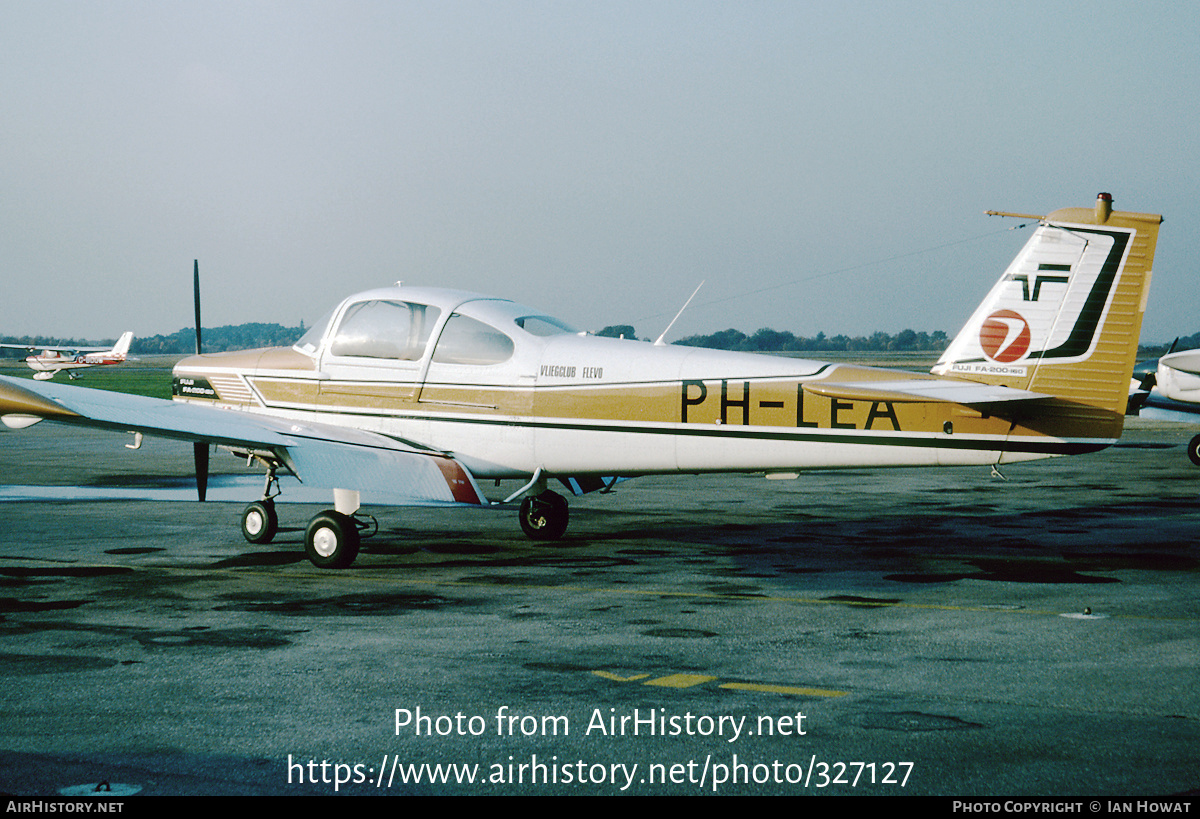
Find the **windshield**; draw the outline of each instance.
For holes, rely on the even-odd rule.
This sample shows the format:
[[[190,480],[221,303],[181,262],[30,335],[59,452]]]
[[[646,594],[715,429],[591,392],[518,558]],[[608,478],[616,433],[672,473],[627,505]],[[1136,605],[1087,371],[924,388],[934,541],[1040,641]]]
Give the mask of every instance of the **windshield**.
[[[310,355],[315,354],[334,314],[334,309],[326,314],[299,339],[294,346],[295,349]]]

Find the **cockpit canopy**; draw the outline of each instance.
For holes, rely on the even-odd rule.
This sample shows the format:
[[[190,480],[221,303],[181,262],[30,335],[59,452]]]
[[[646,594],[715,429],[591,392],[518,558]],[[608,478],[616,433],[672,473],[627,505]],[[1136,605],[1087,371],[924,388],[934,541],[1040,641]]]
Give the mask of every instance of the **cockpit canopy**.
[[[339,358],[421,362],[429,354],[434,363],[468,365],[493,365],[510,360],[519,341],[577,332],[566,323],[514,302],[469,294],[414,288],[391,288],[352,296],[311,327],[293,348],[312,357],[323,354]]]

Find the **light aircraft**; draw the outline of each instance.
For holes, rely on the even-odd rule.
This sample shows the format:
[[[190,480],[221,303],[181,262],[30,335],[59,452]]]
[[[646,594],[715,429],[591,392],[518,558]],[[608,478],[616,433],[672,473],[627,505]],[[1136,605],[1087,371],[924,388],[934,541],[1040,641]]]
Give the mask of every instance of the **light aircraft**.
[[[128,351],[133,338],[133,331],[124,332],[112,348],[96,347],[70,347],[4,344],[0,344],[3,348],[24,349],[31,351],[42,350],[39,354],[29,356],[24,361],[35,373],[34,378],[38,380],[47,380],[65,369],[72,380],[77,377],[73,370],[97,366],[121,364],[126,360]]]
[[[588,336],[536,309],[503,299],[451,290],[396,285],[349,296],[292,347],[191,356],[174,367],[172,402],[54,384],[0,379],[0,419],[14,428],[45,420],[190,440],[197,443],[197,481],[203,497],[209,443],[266,467],[264,494],[242,514],[242,532],[250,542],[269,542],[277,529],[278,472],[291,472],[306,485],[333,489],[334,508],[313,516],[305,535],[307,556],[317,567],[348,567],[359,550],[362,495],[374,502],[488,504],[477,480],[519,479],[525,484],[500,503],[520,501],[519,521],[530,538],[560,538],[568,526],[568,502],[548,486],[555,479],[575,494],[611,487],[618,479],[663,473],[760,472],[782,476],[813,468],[993,465],[1100,450],[1116,441],[1121,432],[1161,216],[1112,211],[1111,195],[1101,194],[1093,207],[1061,209],[1039,219],[1041,224],[931,371],[918,373]]]
[[[1200,350],[1187,350],[1176,352],[1170,351],[1159,359],[1152,367],[1139,366],[1132,383],[1129,401],[1129,413],[1151,418],[1192,422],[1200,421]],[[1200,467],[1200,435],[1195,435],[1188,444],[1188,454],[1191,461]]]

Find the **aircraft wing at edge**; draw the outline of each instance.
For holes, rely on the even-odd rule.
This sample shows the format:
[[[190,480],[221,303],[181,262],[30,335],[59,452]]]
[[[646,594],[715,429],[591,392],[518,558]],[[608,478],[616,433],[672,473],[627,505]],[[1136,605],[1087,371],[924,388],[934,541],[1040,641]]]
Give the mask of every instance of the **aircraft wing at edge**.
[[[1186,350],[1178,352],[1169,353],[1160,358],[1159,364],[1192,375],[1200,375],[1200,350]]]
[[[893,381],[876,381],[849,383],[806,382],[803,389],[807,392],[832,398],[852,400],[902,403],[939,401],[971,406],[987,406],[1005,403],[1032,401],[1053,398],[1049,395],[996,385],[992,385],[962,380],[940,379],[906,379]]]
[[[0,348],[9,349],[18,349],[30,352],[41,351],[68,352],[106,352],[114,349],[111,346],[103,347],[64,346],[6,343],[0,343]]]
[[[399,505],[464,503],[477,505],[487,503],[468,471],[452,457],[432,450],[421,450],[384,435],[326,424],[315,424],[108,391],[0,376],[0,417],[7,426],[18,428],[43,420],[197,442],[273,454],[307,486],[363,490]]]

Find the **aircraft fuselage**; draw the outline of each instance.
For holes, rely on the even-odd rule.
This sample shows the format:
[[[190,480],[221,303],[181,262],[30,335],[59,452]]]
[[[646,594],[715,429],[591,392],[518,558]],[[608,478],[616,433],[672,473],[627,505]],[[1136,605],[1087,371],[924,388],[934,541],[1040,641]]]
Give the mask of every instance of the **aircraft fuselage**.
[[[420,288],[393,288],[350,297],[323,328],[296,347],[190,357],[175,367],[175,398],[317,422],[352,426],[419,443],[451,454],[480,478],[526,477],[539,469],[553,476],[627,476],[658,473],[722,471],[784,472],[809,468],[994,464],[1103,448],[1119,436],[1121,416],[1076,404],[1048,399],[1038,409],[1036,429],[959,404],[838,394],[837,384],[890,383],[900,378],[938,380],[934,376],[765,355],[746,354],[583,335],[563,330],[540,336],[520,326],[537,317],[542,333],[547,326],[538,312],[505,300]],[[362,304],[420,304],[423,316],[438,316],[398,358],[379,357],[381,350],[346,342],[343,329]],[[1096,432],[1086,438],[1067,436],[1083,414]],[[450,321],[471,322],[468,332],[457,332]]]

